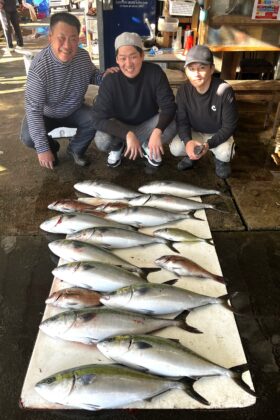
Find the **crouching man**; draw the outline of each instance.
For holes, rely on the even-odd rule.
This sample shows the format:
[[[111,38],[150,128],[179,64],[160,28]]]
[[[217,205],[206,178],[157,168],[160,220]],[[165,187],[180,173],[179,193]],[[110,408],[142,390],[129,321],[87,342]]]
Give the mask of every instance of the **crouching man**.
[[[176,99],[178,108],[177,113],[177,124],[178,136],[176,136],[170,145],[171,154],[175,156],[184,156],[177,166],[178,170],[184,170],[193,168],[197,161],[203,157],[209,150],[213,153],[214,157],[216,175],[221,178],[225,179],[229,177],[231,173],[231,160],[234,155],[234,143],[233,134],[237,126],[238,118],[236,103],[233,90],[230,85],[220,79],[212,77],[214,70],[213,55],[207,46],[198,45],[190,49],[186,55],[185,70],[188,80],[178,91]]]
[[[116,167],[120,164],[123,155],[129,159],[135,160],[138,156],[145,157],[151,166],[158,166],[162,163],[163,144],[168,144],[176,134],[175,114],[176,110],[175,99],[167,78],[160,66],[152,63],[143,62],[144,56],[141,37],[137,33],[124,32],[115,39],[116,61],[120,69],[118,73],[109,74],[102,83],[93,107],[93,117],[97,131],[95,141],[97,148],[108,153],[107,166]]]

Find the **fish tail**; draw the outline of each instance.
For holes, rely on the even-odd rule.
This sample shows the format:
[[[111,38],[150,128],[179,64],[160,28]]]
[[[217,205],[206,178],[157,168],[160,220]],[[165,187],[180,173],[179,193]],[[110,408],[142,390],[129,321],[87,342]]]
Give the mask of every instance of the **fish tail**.
[[[202,219],[196,216],[195,213],[197,210],[193,210],[189,212],[189,217],[190,219],[204,221],[204,219]]]
[[[181,253],[174,247],[174,243],[175,244],[178,242],[166,241],[166,246],[172,251],[173,251],[177,253]]]
[[[226,282],[224,277],[223,276],[215,275],[214,274],[213,280],[214,280],[220,283],[225,284]]]
[[[188,324],[186,319],[190,312],[186,310],[179,314],[174,320],[178,322],[178,326],[183,329],[189,332],[198,334],[202,334],[202,331],[201,331],[194,327]]]
[[[236,383],[238,385],[245,391],[251,395],[256,397],[256,395],[255,391],[251,389],[249,385],[242,379],[242,374],[248,370],[248,364],[243,364],[241,365],[235,366],[229,369],[233,373],[233,377],[232,378]]]
[[[149,267],[151,268],[141,267],[141,274],[140,274],[144,279],[148,279],[147,278],[150,273],[157,272],[161,270],[161,268],[155,268]]]
[[[205,242],[209,244],[214,246],[214,243],[213,238],[208,238],[204,240],[206,241]]]
[[[233,308],[228,301],[232,298],[236,296],[238,292],[233,292],[235,293],[227,294],[223,295],[218,298],[224,307],[232,312],[236,313],[235,312]]]
[[[210,404],[206,399],[197,392],[195,391],[193,386],[196,381],[195,379],[185,377],[179,380],[184,386],[184,389],[187,394],[195,400],[205,405],[209,406]]]

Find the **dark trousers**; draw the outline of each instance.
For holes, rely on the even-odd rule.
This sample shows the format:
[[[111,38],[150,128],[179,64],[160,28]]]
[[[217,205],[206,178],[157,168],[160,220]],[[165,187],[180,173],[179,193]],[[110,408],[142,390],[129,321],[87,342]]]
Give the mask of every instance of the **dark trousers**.
[[[92,107],[84,104],[83,103],[82,107],[67,117],[57,119],[44,116],[44,120],[46,133],[50,132],[54,129],[60,127],[77,128],[76,135],[70,139],[70,147],[72,151],[82,156],[86,151],[95,135],[95,130],[93,127],[93,118]],[[25,116],[22,123],[21,132],[21,140],[27,147],[36,148],[30,134],[27,121],[26,116]],[[53,141],[51,136],[47,136],[49,144],[51,150],[53,150]]]
[[[12,31],[12,26],[13,26],[15,34],[16,40],[18,46],[23,46],[23,39],[19,23],[19,19],[17,11],[9,12],[6,11],[7,29],[6,33],[7,39],[7,41],[9,48],[13,48]]]

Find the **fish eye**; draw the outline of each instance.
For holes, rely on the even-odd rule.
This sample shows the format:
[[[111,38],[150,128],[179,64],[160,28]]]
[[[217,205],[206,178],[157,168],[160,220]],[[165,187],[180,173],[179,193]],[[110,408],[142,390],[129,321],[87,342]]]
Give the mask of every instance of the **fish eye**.
[[[50,377],[44,380],[44,383],[49,384],[50,384],[56,381],[56,380],[55,376],[51,376],[53,377]]]

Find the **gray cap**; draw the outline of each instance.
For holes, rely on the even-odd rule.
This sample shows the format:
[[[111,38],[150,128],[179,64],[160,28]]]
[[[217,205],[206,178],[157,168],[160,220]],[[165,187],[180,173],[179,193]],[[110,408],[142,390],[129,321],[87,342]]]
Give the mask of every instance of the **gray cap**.
[[[185,63],[185,67],[192,63],[200,63],[208,65],[212,65],[213,63],[213,55],[209,48],[207,46],[203,45],[196,45],[189,50],[186,56]]]
[[[116,52],[121,46],[131,46],[138,47],[141,49],[143,49],[142,39],[141,38],[137,33],[129,32],[124,32],[115,38],[115,48]]]

